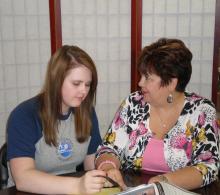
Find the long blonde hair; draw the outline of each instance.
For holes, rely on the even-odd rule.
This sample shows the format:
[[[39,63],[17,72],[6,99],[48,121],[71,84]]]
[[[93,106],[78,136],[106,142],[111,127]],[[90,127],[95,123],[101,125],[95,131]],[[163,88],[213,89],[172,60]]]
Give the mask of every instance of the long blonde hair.
[[[84,100],[79,107],[74,108],[75,127],[76,133],[76,137],[79,142],[83,142],[87,140],[90,135],[90,132],[92,125],[91,119],[92,115],[92,108],[95,102],[97,84],[98,80],[97,75],[97,71],[94,63],[90,56],[84,51],[78,47],[74,46],[64,45],[56,51],[54,55],[50,58],[47,69],[45,81],[44,85],[39,95],[40,105],[40,117],[42,121],[43,132],[45,137],[45,141],[47,144],[57,146],[57,130],[59,122],[59,117],[61,113],[62,109],[62,98],[61,89],[65,78],[69,70],[82,64],[90,70],[92,74],[92,80],[89,92],[87,96]]]

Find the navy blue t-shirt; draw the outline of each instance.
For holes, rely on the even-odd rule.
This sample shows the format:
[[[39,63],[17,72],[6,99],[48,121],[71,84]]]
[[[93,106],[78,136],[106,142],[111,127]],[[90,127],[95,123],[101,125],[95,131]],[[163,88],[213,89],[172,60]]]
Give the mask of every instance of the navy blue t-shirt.
[[[43,136],[42,125],[39,115],[39,103],[37,97],[34,97],[25,101],[17,106],[11,113],[8,120],[7,129],[7,144],[8,148],[7,153],[7,159],[9,160],[13,158],[20,157],[28,157],[35,158],[36,146],[40,139],[41,140]],[[88,146],[87,150],[87,154],[91,154],[95,153],[98,146],[101,142],[101,138],[99,130],[98,122],[95,110],[93,108],[92,119],[92,124],[91,137]],[[65,115],[63,118],[65,119]]]

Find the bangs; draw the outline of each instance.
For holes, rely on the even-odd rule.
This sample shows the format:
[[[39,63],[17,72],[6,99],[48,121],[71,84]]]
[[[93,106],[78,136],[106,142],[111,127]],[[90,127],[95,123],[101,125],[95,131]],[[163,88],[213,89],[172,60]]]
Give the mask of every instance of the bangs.
[[[153,74],[151,73],[157,74],[155,69],[153,63],[150,62],[146,64],[144,63],[140,63],[138,67],[138,70],[140,74],[144,75],[148,76],[146,75]]]

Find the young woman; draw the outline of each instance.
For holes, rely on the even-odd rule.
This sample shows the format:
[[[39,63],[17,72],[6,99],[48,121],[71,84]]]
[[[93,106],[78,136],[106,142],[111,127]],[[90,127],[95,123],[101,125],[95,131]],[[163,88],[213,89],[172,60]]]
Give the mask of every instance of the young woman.
[[[41,92],[37,96],[25,101],[19,105],[12,111],[8,120],[7,131],[7,144],[8,148],[7,155],[11,173],[8,186],[15,185],[18,190],[36,193],[49,194],[71,194],[92,193],[100,191],[105,181],[104,177],[96,177],[100,175],[104,176],[106,172],[95,170],[89,171],[83,176],[78,178],[58,176],[57,175],[76,171],[76,166],[83,161],[85,170],[90,170],[94,169],[94,154],[101,139],[96,114],[93,106],[96,92],[97,82],[97,74],[95,65],[93,61],[87,53],[78,47],[65,45],[56,51],[49,61],[44,85]]]

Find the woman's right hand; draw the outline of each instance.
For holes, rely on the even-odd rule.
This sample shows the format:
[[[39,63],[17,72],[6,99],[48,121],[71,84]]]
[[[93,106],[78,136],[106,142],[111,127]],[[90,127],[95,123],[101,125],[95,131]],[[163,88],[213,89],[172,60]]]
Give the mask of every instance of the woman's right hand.
[[[125,184],[122,176],[120,171],[118,169],[114,168],[110,169],[106,171],[107,175],[107,176],[111,178],[119,184],[122,190],[126,190],[127,188],[126,184]],[[105,182],[104,187],[112,187],[112,184],[109,182]]]
[[[105,175],[106,177],[106,172],[101,170],[94,170],[86,172],[83,176],[79,178],[79,186],[78,184],[79,189],[79,193],[82,194],[90,194],[100,192],[103,187],[104,187],[104,182],[105,184],[106,180],[104,177]],[[99,177],[102,176],[103,176],[103,177]]]

